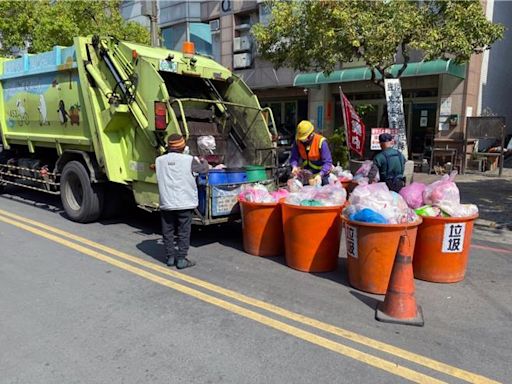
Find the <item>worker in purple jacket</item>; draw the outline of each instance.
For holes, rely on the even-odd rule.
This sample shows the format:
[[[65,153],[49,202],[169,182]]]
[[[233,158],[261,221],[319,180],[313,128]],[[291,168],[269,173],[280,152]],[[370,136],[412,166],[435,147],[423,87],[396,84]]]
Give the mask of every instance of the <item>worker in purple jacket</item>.
[[[328,177],[333,167],[331,153],[326,138],[319,134],[315,133],[313,124],[310,121],[304,120],[298,124],[297,128],[296,139],[292,147],[290,163],[292,167],[292,175],[297,175],[301,168],[311,171],[314,175],[313,184],[318,185],[324,185],[328,184]]]

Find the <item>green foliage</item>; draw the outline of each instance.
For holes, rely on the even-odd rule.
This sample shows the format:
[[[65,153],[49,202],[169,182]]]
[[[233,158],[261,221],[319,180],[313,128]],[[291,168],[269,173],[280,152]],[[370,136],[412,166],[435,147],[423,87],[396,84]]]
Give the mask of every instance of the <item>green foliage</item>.
[[[332,159],[334,165],[340,164],[344,168],[348,168],[349,156],[349,151],[346,142],[345,133],[339,130],[327,138],[331,152]]]
[[[349,150],[347,146],[346,140],[345,131],[344,127],[339,127],[335,129],[333,134],[327,137],[333,160],[333,165],[339,163],[344,168],[348,167],[349,157]],[[364,119],[364,117],[367,113],[375,110],[375,105],[371,104],[362,104],[355,106],[356,111],[360,117]]]
[[[10,53],[13,49],[22,48],[28,43],[28,49],[31,54],[50,50],[54,45],[68,46],[73,43],[73,37],[94,34],[114,36],[119,39],[149,44],[149,32],[140,24],[126,21],[121,15],[120,10],[121,0],[78,0],[74,1],[56,0],[15,1],[3,0],[0,3],[0,24],[2,53]]]
[[[453,58],[459,62],[468,61],[471,55],[481,53],[503,36],[504,26],[487,21],[479,0],[458,1],[454,0],[427,0],[422,2],[398,0],[345,0],[341,1],[320,0],[316,1],[270,1],[272,16],[268,26],[258,24],[251,30],[258,43],[258,48],[263,57],[278,67],[289,66],[299,70],[321,70],[327,73],[333,71],[338,63],[361,60],[387,77],[391,76],[386,70],[394,63],[397,54],[403,55],[406,64],[413,50],[422,50],[426,60],[441,58]]]
[[[376,107],[374,104],[360,104],[354,107],[359,116],[363,118],[364,121],[364,116],[369,112],[375,111]]]

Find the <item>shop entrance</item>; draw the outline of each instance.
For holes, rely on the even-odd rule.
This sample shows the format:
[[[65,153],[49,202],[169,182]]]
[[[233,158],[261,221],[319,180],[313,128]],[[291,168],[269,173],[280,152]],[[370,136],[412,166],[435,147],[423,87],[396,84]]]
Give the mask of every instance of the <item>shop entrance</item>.
[[[416,104],[412,103],[412,117],[410,131],[409,151],[412,155],[415,158],[429,157],[432,148],[435,131],[436,116],[437,110],[437,103],[432,103]]]

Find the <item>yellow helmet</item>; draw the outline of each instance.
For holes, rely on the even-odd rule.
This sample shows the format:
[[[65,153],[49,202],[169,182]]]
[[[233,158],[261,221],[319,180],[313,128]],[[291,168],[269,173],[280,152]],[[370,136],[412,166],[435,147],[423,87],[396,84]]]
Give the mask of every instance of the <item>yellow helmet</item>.
[[[310,121],[306,120],[302,120],[297,126],[296,137],[297,140],[301,141],[305,141],[314,131],[314,127],[312,123]]]

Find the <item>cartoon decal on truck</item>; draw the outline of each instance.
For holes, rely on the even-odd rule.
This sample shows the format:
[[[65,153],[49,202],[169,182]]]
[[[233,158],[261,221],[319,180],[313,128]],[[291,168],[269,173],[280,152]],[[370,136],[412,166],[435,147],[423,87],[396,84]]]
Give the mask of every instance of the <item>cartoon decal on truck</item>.
[[[29,123],[29,117],[27,111],[26,113],[25,104],[25,100],[17,99],[16,104],[16,109],[12,109],[9,111],[9,115],[11,119],[17,122],[19,126],[28,125]]]
[[[75,104],[70,107],[69,114],[71,125],[79,125],[80,123],[80,106],[77,104]]]
[[[58,110],[57,110],[60,122],[61,122],[61,125],[67,126],[67,123],[69,115],[65,108],[65,104],[63,100],[61,99],[59,102]]]
[[[40,125],[50,125],[50,123],[48,120],[47,115],[47,111],[46,102],[43,94],[39,94],[39,104],[38,108],[40,117]]]

